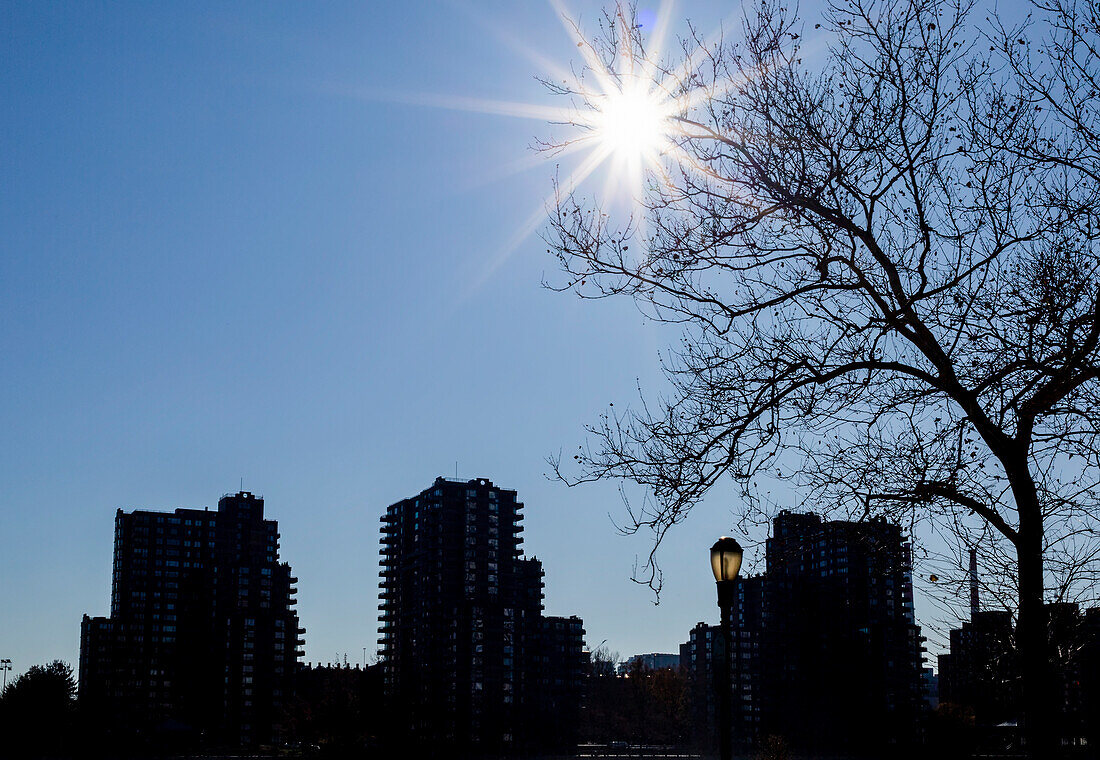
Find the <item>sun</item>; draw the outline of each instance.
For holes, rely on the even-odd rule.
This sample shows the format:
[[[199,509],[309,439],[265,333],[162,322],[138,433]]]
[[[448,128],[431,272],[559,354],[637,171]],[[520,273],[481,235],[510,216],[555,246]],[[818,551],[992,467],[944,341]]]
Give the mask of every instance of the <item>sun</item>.
[[[655,159],[667,148],[670,135],[672,110],[665,100],[639,82],[634,82],[628,87],[607,93],[597,102],[593,118],[594,136],[612,156],[628,162],[639,161],[648,162]]]

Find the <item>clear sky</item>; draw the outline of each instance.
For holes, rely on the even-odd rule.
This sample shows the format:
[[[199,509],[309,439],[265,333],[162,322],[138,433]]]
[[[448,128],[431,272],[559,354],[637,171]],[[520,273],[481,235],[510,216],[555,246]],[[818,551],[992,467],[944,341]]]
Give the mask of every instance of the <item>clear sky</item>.
[[[731,527],[731,494],[717,494],[670,536],[662,555],[667,585],[659,607],[648,589],[629,582],[634,557],[648,552],[648,536],[620,537],[608,517],[624,513],[614,484],[571,489],[547,479],[545,456],[583,441],[582,427],[607,407],[634,401],[636,383],[659,390],[656,353],[676,336],[647,323],[627,301],[585,302],[541,287],[557,270],[537,236],[514,240],[549,191],[554,165],[537,159],[529,145],[547,129],[539,122],[415,104],[448,95],[553,104],[534,76],[545,73],[524,51],[579,64],[575,48],[547,3],[1,3],[0,8],[0,587],[0,652],[20,670],[58,656],[76,664],[81,614],[108,615],[114,510],[215,506],[220,494],[244,488],[265,496],[267,514],[281,523],[282,555],[295,570],[307,661],[358,660],[376,649],[378,518],[388,504],[424,489],[441,474],[488,477],[526,502],[526,550],[545,562],[547,613],[583,616],[588,640],[622,652],[675,651],[696,622],[718,617],[706,549]],[[731,5],[683,1],[675,13],[713,27]],[[590,27],[601,5],[573,2],[567,5]],[[748,557],[747,571],[761,570],[762,558]]]

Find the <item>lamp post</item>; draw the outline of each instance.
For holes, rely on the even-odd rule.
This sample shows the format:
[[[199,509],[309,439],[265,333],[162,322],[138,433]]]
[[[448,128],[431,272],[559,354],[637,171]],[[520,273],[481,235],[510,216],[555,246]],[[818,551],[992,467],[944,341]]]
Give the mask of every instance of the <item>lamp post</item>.
[[[718,695],[718,713],[717,718],[720,760],[731,760],[731,718],[730,714],[731,700],[731,664],[733,609],[735,590],[735,580],[739,573],[743,557],[743,549],[735,539],[722,536],[710,549],[711,565],[717,588],[718,602],[721,612],[721,624],[723,647],[723,656],[715,668],[715,684]]]

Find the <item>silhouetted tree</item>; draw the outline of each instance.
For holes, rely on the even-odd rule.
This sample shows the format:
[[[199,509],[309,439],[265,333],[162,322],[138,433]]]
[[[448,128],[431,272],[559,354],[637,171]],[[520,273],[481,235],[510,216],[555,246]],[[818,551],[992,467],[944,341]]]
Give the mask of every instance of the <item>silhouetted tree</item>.
[[[977,745],[977,736],[975,716],[973,709],[948,703],[940,703],[926,722],[926,745],[929,751],[937,756],[951,759],[971,757]]]
[[[74,725],[76,686],[71,666],[59,659],[44,666],[33,666],[9,684],[0,696],[0,734],[3,738],[4,749],[16,757],[47,757],[61,755],[68,745]]]
[[[616,667],[620,654],[611,651],[602,643],[591,652],[589,670],[585,686],[581,712],[579,734],[582,742],[605,742],[625,739],[628,729],[621,712],[621,682],[616,673]]]
[[[756,751],[755,756],[756,760],[788,760],[790,754],[785,741],[780,736],[770,735],[762,738]]]
[[[638,75],[659,79],[672,110],[670,142],[660,165],[651,167],[639,218],[617,219],[567,187],[559,192],[546,237],[566,276],[558,286],[589,298],[632,296],[651,319],[681,325],[684,340],[663,358],[672,394],[601,418],[575,459],[579,470],[556,470],[569,483],[616,477],[643,485],[650,497],[631,512],[627,530],[651,529],[659,542],[716,483],[731,477],[745,498],[744,521],[770,519],[769,482],[784,481],[822,511],[858,518],[881,514],[910,528],[982,547],[988,568],[1002,569],[1016,610],[1028,747],[1038,756],[1049,755],[1053,738],[1045,728],[1053,700],[1044,600],[1093,594],[1097,573],[1100,464],[1100,257],[1100,0],[1041,0],[1019,27],[964,0],[855,0],[829,3],[819,24],[803,24],[786,6],[762,0],[746,16],[739,41],[706,40],[692,31],[675,60],[653,60],[630,7],[608,13],[607,40],[581,44],[620,84]],[[602,108],[607,98],[585,89],[583,80],[554,86],[581,110]],[[643,578],[659,589],[660,573],[651,554]]]
[[[619,705],[625,714],[631,740],[645,744],[684,745],[689,741],[690,734],[687,678],[679,669],[668,668],[652,669],[635,662],[622,680],[625,694]]]
[[[687,743],[690,734],[687,680],[680,671],[668,668],[650,670],[637,661],[622,676],[615,671],[619,655],[602,646],[591,653],[591,668],[585,690],[580,733],[583,742],[605,743],[622,740],[634,743],[676,745]]]
[[[342,667],[301,668],[295,676],[295,693],[284,708],[281,724],[286,735],[295,743],[305,747],[316,746],[323,756],[342,756],[385,744],[391,738],[387,729],[389,716],[383,697],[380,665],[373,665],[365,669]]]

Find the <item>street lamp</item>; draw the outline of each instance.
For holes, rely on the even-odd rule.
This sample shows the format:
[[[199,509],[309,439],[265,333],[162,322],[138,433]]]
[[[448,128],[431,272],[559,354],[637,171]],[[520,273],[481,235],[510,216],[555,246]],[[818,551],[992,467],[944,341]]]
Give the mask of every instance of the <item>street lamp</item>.
[[[730,671],[732,642],[733,607],[735,592],[735,582],[741,567],[743,556],[743,549],[735,539],[722,536],[710,549],[711,566],[716,582],[721,618],[723,653],[720,664],[715,665],[715,684],[719,699],[718,714],[719,749],[721,760],[731,760],[731,722],[730,709],[731,675]]]

